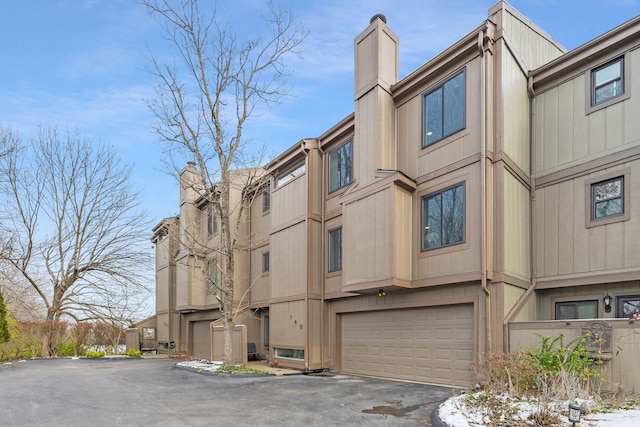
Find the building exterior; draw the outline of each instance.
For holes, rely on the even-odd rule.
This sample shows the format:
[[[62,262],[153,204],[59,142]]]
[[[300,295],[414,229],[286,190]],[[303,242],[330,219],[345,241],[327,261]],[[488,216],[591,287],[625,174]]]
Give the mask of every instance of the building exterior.
[[[640,16],[569,53],[503,0],[488,11],[488,18],[466,36],[401,80],[398,73],[399,39],[378,14],[355,40],[355,112],[315,139],[302,139],[263,168],[271,179],[268,187],[256,188],[257,196],[241,222],[242,240],[236,256],[237,323],[246,324],[247,340],[257,344],[258,352],[284,366],[312,369],[327,368],[342,372],[465,386],[474,380],[472,365],[486,352],[514,351],[526,339],[521,332],[513,336],[510,328],[527,323],[529,331],[542,330],[539,320],[566,326],[569,319],[627,318],[640,309],[640,138]],[[157,252],[156,316],[144,324],[156,328],[159,349],[211,358],[211,325],[221,317],[215,297],[207,289],[207,281],[216,281],[216,218],[189,184],[200,173],[189,163],[181,173],[180,216],[165,219],[152,230]],[[190,249],[193,236],[207,243],[195,257]],[[604,295],[612,297],[611,312],[604,309]]]

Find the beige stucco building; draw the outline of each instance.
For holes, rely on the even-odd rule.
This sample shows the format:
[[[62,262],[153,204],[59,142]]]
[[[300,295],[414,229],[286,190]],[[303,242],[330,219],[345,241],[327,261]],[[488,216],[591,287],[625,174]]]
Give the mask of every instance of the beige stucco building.
[[[327,368],[342,372],[457,385],[474,382],[472,364],[486,352],[512,351],[531,342],[532,331],[569,329],[572,320],[624,318],[624,333],[637,334],[628,320],[640,305],[640,16],[570,52],[502,0],[488,11],[488,18],[462,39],[399,81],[399,40],[381,16],[375,16],[354,42],[355,62],[354,113],[314,139],[302,139],[263,168],[271,179],[241,221],[242,238],[236,255],[237,323],[246,324],[247,341],[256,343],[258,352],[284,366],[312,369]],[[206,204],[188,184],[199,173],[192,163],[183,169],[179,217],[165,219],[153,229],[157,252],[156,317],[144,324],[155,328],[159,351],[186,353],[211,359],[211,324],[221,317],[215,297],[207,289],[202,271],[187,248],[194,235],[206,243],[205,258],[214,267],[217,225]],[[611,310],[604,308],[604,296],[611,296]]]

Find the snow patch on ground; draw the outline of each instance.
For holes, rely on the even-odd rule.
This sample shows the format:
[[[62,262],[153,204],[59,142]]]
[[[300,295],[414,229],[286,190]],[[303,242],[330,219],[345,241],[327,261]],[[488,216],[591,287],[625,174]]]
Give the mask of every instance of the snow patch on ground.
[[[220,366],[222,366],[224,362],[213,361],[213,362],[202,360],[194,360],[188,361],[180,362],[175,365],[185,367],[202,371],[214,372],[218,370]]]
[[[467,395],[462,394],[449,399],[440,406],[438,414],[440,418],[446,425],[456,427],[477,427],[486,426],[489,421],[484,411],[475,406],[468,405],[465,400]],[[599,427],[623,427],[640,426],[640,410],[618,410],[610,413],[593,413],[583,416],[580,426]],[[538,404],[534,401],[516,400],[504,395],[504,398],[510,400],[510,405],[517,407],[520,419],[525,420],[539,409]],[[562,412],[562,408],[568,408],[568,403],[558,402],[558,412]],[[560,416],[563,426],[571,425],[566,416]],[[586,407],[592,402],[577,402]]]

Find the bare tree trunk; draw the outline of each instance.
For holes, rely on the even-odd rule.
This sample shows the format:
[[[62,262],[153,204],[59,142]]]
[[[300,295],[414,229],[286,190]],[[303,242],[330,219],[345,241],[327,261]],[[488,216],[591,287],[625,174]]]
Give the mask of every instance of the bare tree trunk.
[[[202,176],[197,189],[214,209],[220,221],[221,235],[219,247],[212,250],[220,254],[223,278],[212,288],[220,304],[224,330],[224,363],[231,364],[233,360],[232,332],[237,309],[234,305],[235,280],[236,276],[234,257],[245,207],[250,205],[255,195],[254,188],[264,179],[261,167],[264,157],[264,147],[252,149],[242,135],[246,121],[260,115],[260,109],[280,100],[287,92],[284,82],[287,76],[286,55],[295,54],[308,32],[295,23],[289,11],[276,8],[271,1],[267,3],[270,15],[264,19],[271,31],[267,37],[236,36],[226,22],[216,19],[215,9],[210,16],[199,9],[198,0],[185,0],[177,4],[167,0],[142,0],[149,12],[159,18],[165,35],[177,52],[183,67],[165,66],[153,58],[150,73],[158,78],[157,97],[148,105],[158,120],[154,130],[174,156],[167,158],[165,164],[170,172],[177,173],[183,165],[184,157],[195,162]],[[240,201],[236,206],[231,206],[231,191],[238,191]],[[240,169],[250,171],[235,178],[234,171]],[[206,242],[199,242],[198,248],[207,248]]]

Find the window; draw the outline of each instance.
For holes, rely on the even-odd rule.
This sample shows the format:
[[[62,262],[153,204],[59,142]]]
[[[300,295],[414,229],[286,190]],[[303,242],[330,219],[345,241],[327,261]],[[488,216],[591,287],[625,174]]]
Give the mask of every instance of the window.
[[[263,207],[263,212],[266,212],[270,210],[270,190],[265,190],[262,195]]]
[[[329,231],[328,238],[328,271],[330,272],[342,270],[342,227],[340,227]]]
[[[640,295],[636,295],[634,296],[623,296],[617,297],[616,317],[621,318],[631,318],[635,314],[640,314]]]
[[[352,141],[350,140],[331,152],[329,155],[329,193],[333,192],[351,183],[352,179]]]
[[[270,267],[270,257],[269,252],[264,252],[262,255],[262,272],[265,273],[269,271]]]
[[[590,300],[588,301],[583,301],[561,302],[556,303],[556,320],[575,319],[593,319],[598,317],[598,300]]]
[[[142,339],[145,340],[155,340],[156,338],[156,329],[152,327],[146,327],[142,328]]]
[[[465,184],[459,184],[445,190],[422,197],[421,204],[421,250],[423,251],[463,243],[465,239]]]
[[[280,357],[287,358],[304,360],[304,350],[287,349],[281,348],[275,348],[275,357]]]
[[[286,170],[278,175],[276,181],[276,186],[281,186],[301,175],[305,172],[305,166],[304,159],[291,168]]]
[[[603,218],[620,215],[624,214],[624,177],[620,176],[615,178],[595,183],[591,185],[591,220],[597,220]]]
[[[624,94],[624,58],[619,58],[591,71],[591,102],[593,106],[600,104]]]
[[[423,106],[424,110],[423,148],[443,139],[465,128],[465,71],[463,70],[424,96]]]
[[[269,315],[265,315],[264,318],[264,345],[265,347],[269,347],[269,332],[270,328],[269,323]]]
[[[211,236],[217,233],[217,221],[215,213],[213,206],[208,206],[207,213],[207,227],[208,235]]]

